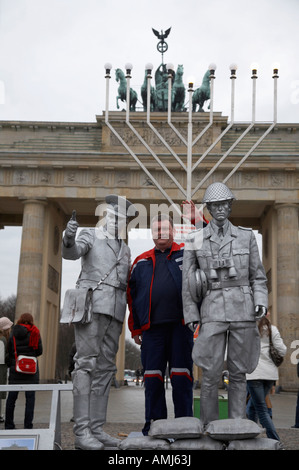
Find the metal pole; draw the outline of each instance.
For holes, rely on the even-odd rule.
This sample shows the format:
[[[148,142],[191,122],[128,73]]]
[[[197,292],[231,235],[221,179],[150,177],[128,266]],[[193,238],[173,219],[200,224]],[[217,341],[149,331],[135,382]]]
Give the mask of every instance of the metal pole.
[[[127,88],[126,93],[126,105],[127,103],[126,112],[126,118],[127,122],[129,121],[130,107],[130,87],[131,69],[126,66],[127,70],[126,71]]]
[[[278,68],[274,68],[273,72],[274,86],[274,114],[273,119],[276,124],[277,122],[277,84],[278,86],[277,80],[279,77],[278,72]]]
[[[231,120],[233,123],[234,119],[235,101],[235,86],[236,74],[237,66],[234,64],[233,63],[230,67],[231,73],[231,114]]]
[[[257,73],[257,69],[253,67],[252,72],[252,111],[252,122],[255,122],[256,118],[256,87]]]
[[[171,69],[168,69],[168,124],[171,120],[171,112],[172,98],[171,100],[172,94],[172,76]]]
[[[151,70],[149,69],[147,69],[147,120],[149,120],[150,116],[150,111],[151,95],[150,97],[151,89]]]
[[[105,64],[106,74],[105,76],[106,80],[106,91],[105,110],[105,121],[107,124],[109,117],[109,83],[111,76],[110,77],[110,72],[112,68],[112,66],[110,63],[106,63],[108,64]]]
[[[189,83],[189,87],[188,91],[189,95],[189,109],[188,130],[188,135],[187,156],[187,192],[186,190],[187,196],[187,200],[191,202],[192,192],[192,133],[193,129],[192,122],[192,101],[193,87],[193,83]]]

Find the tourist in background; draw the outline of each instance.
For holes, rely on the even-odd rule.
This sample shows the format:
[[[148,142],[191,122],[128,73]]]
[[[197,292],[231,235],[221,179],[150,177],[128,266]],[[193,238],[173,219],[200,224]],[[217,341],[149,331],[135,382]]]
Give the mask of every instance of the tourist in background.
[[[296,407],[295,420],[295,425],[291,427],[295,428],[299,428],[299,390],[298,388],[297,397]],[[299,378],[299,360],[297,363],[297,375]]]
[[[14,343],[15,338],[16,349],[17,355],[23,355],[37,357],[41,355],[43,351],[42,342],[39,330],[34,324],[33,316],[29,313],[23,313],[12,330],[8,343],[8,350],[9,356],[8,360],[9,372],[9,384],[39,384],[39,369],[37,363],[37,369],[35,374],[20,373],[16,371],[16,359]],[[15,404],[18,397],[18,391],[9,391],[6,403],[5,429],[15,429],[14,418],[14,414]],[[26,402],[25,406],[24,429],[32,429],[33,423],[35,400],[35,391],[25,391]]]
[[[256,421],[256,413],[260,422],[260,423],[266,431],[267,437],[276,440],[280,440],[270,415],[269,414],[265,399],[272,387],[275,381],[279,379],[278,368],[274,363],[270,356],[270,348],[269,335],[271,331],[272,343],[282,357],[286,354],[287,349],[276,326],[272,325],[266,315],[259,321],[258,326],[261,346],[258,364],[254,371],[246,376],[248,389],[251,396],[250,405],[247,410],[247,415],[249,419]]]
[[[13,324],[9,318],[5,317],[1,317],[0,320],[0,385],[7,385],[7,364],[8,356],[7,347],[9,335]],[[0,422],[4,422],[4,419],[2,415],[2,400],[6,400],[6,392],[0,392]]]

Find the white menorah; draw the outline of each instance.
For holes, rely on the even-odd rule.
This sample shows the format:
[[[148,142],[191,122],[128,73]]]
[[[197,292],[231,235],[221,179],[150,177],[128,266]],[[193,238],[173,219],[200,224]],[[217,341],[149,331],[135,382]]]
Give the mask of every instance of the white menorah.
[[[177,180],[149,145],[130,122],[130,84],[132,64],[125,64],[127,88],[126,95],[126,124],[157,162],[181,192],[184,199],[190,201],[194,195],[256,124],[256,94],[257,68],[252,68],[252,117],[248,126],[197,185],[192,190],[192,173],[217,144],[233,126],[237,124],[234,118],[235,96],[235,84],[237,65],[230,65],[231,75],[230,74],[231,83],[231,118],[226,127],[199,158],[194,163],[192,153],[193,147],[204,135],[213,124],[214,84],[216,65],[212,63],[209,67],[210,73],[210,100],[209,121],[205,128],[193,139],[192,103],[193,83],[189,81],[188,88],[189,100],[187,141],[184,137],[172,123],[171,97],[172,87],[172,76],[173,64],[167,64],[168,78],[168,102],[167,123],[178,136],[187,148],[187,165],[181,159],[153,125],[151,122],[151,113],[150,98],[152,64],[146,64],[145,68],[147,72],[147,98],[146,123],[158,138],[180,165],[186,173],[186,190]],[[168,201],[179,212],[180,210],[177,204],[175,204],[162,186],[158,182],[116,130],[109,121],[109,82],[112,65],[108,63],[104,65],[106,72],[106,94],[105,123],[150,179]],[[251,147],[225,178],[222,183],[226,183],[248,158],[274,128],[277,122],[277,90],[278,68],[273,68],[274,92],[273,121],[269,122],[269,126],[255,143]]]

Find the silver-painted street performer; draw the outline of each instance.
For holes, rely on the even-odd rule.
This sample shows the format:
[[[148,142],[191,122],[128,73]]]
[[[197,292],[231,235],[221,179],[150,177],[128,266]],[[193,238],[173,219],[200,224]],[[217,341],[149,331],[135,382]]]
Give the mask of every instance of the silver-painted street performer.
[[[76,233],[79,225],[74,214],[68,223],[63,237],[62,250],[63,259],[74,260],[81,258],[81,271],[77,283],[78,288],[90,287],[94,289],[92,296],[92,312],[90,321],[83,323],[78,322],[74,323],[76,345],[75,366],[72,376],[73,386],[75,447],[84,450],[100,450],[104,448],[117,446],[119,440],[112,437],[103,431],[102,427],[106,420],[106,416],[110,386],[116,371],[115,358],[118,348],[119,337],[121,333],[126,310],[126,291],[131,258],[129,248],[120,237],[121,230],[125,228],[130,217],[135,217],[137,213],[135,206],[125,198],[113,195],[106,196],[107,210],[105,225],[90,229],[83,229],[76,239]]]
[[[193,348],[193,360],[202,370],[202,378],[200,398],[200,418],[205,424],[218,419],[218,386],[222,371],[226,350],[227,352],[227,367],[229,371],[228,418],[246,418],[246,373],[250,373],[256,368],[259,358],[260,346],[256,320],[266,314],[268,304],[267,279],[260,259],[256,239],[252,229],[233,226],[228,219],[231,212],[232,202],[235,198],[229,188],[223,183],[213,183],[206,190],[203,201],[213,218],[205,228],[192,232],[188,236],[185,246],[183,265],[183,303],[185,323],[193,330],[200,324],[199,333]]]

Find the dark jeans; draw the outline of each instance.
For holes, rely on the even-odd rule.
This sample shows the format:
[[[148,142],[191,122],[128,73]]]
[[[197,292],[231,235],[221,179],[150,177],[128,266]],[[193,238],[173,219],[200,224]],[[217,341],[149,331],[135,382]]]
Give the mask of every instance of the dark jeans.
[[[273,421],[270,416],[268,410],[265,399],[272,387],[274,382],[270,380],[248,380],[247,383],[248,390],[251,396],[252,406],[247,409],[248,417],[251,421],[256,421],[256,412],[261,425],[265,429],[268,438],[273,439],[280,441],[279,437],[276,431]]]
[[[18,391],[12,391],[8,393],[6,404],[5,428],[6,429],[15,429],[14,420],[14,416],[15,404],[18,397]],[[25,406],[24,429],[32,429],[33,425],[33,421],[35,401],[35,391],[25,391],[26,404]]]
[[[193,335],[189,328],[179,323],[168,323],[155,326],[147,330],[143,334],[141,352],[141,356],[144,373],[145,401],[145,414],[146,424],[143,430],[143,434],[147,434],[151,420],[163,419],[167,419],[167,410],[164,380],[167,366],[168,364],[172,388],[172,395],[175,417],[193,416],[193,377],[192,372],[193,364],[191,355],[193,344]]]

